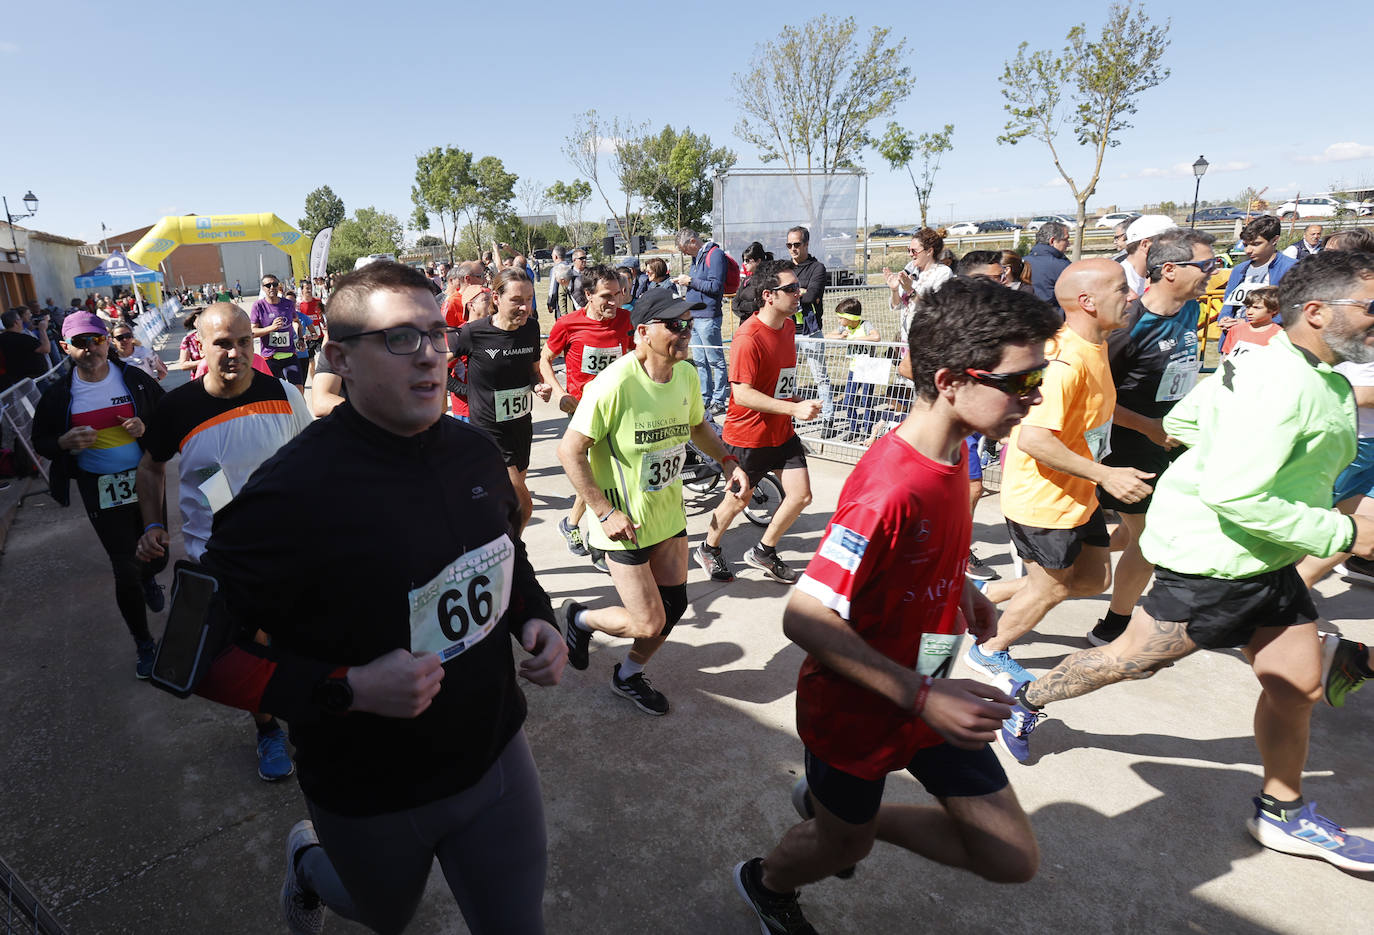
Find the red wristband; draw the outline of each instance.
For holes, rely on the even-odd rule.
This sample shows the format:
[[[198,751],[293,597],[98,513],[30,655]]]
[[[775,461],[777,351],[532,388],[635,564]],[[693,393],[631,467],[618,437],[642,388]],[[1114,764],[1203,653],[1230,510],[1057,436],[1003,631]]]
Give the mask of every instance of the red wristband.
[[[728,461],[734,461],[738,465],[740,462],[738,457],[732,454],[728,454],[721,458],[719,463],[723,466]]]
[[[922,684],[917,694],[914,705],[914,714],[919,716],[923,709],[930,691],[934,679],[928,675],[924,675]]]

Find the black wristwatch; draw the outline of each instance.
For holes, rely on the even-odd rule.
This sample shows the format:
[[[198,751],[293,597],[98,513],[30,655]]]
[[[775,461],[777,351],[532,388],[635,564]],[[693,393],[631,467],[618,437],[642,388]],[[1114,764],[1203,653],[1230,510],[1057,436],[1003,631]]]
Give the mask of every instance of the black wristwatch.
[[[354,699],[353,691],[347,680],[347,669],[341,669],[322,680],[314,687],[312,694],[313,701],[329,714],[344,714],[352,706]]]

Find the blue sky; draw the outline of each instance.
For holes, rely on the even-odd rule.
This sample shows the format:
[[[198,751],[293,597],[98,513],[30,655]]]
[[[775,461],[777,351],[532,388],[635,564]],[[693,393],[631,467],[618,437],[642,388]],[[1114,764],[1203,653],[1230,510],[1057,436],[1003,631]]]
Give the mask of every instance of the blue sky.
[[[0,189],[14,209],[30,188],[41,200],[38,215],[20,224],[87,240],[149,224],[166,214],[271,211],[294,224],[309,190],[328,183],[351,210],[369,204],[408,219],[415,156],[432,146],[450,144],[503,159],[508,170],[543,183],[574,178],[560,145],[582,111],[690,128],[738,151],[740,166],[761,166],[755,150],[732,133],[738,117],[730,79],[780,27],[776,5],[702,2],[669,8],[641,3],[398,5],[353,2],[59,2],[11,4],[0,32],[0,65],[12,93],[6,123],[24,134],[9,137],[0,161]],[[1199,4],[1157,0],[1147,7],[1156,22],[1172,17],[1169,82],[1143,96],[1134,126],[1109,153],[1091,210],[1193,198],[1192,162],[1203,153],[1212,166],[1202,183],[1203,199],[1227,197],[1252,184],[1282,198],[1340,183],[1374,185],[1374,130],[1366,116],[1367,54],[1374,45],[1374,19],[1347,0]],[[1005,117],[997,78],[1020,41],[1057,49],[1071,24],[1099,27],[1105,4],[1081,3],[991,4],[855,4],[850,8],[863,29],[878,24],[905,34],[917,88],[893,116],[916,132],[955,123],[954,145],[936,180],[931,220],[948,221],[1069,210],[1073,205],[1042,144],[996,145]],[[908,180],[869,150],[869,223],[910,223],[920,218]],[[1091,171],[1090,151],[1071,144],[1065,163],[1080,182]],[[834,6],[798,0],[783,7],[796,24]]]

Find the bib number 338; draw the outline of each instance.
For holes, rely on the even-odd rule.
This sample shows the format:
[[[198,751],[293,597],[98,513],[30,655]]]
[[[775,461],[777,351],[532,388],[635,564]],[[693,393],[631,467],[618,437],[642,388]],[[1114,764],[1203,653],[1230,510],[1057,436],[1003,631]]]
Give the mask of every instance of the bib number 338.
[[[467,552],[444,569],[431,581],[411,591],[409,597],[412,653],[435,652],[444,663],[465,652],[486,638],[504,615],[509,605],[515,550],[510,538],[504,534],[485,545]]]

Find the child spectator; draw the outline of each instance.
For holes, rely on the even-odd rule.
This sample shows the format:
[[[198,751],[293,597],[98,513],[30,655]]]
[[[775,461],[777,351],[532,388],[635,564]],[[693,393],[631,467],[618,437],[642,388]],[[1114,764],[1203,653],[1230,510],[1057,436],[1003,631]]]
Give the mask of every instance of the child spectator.
[[[875,355],[857,354],[850,359],[850,368],[841,405],[849,411],[849,425],[850,441],[861,442],[866,441],[872,432],[875,421],[873,410],[875,383],[859,378],[858,369],[871,361]],[[847,297],[835,307],[840,326],[829,337],[833,340],[852,342],[877,342],[880,334],[870,321],[864,318],[861,302],[856,297]]]
[[[1251,291],[1245,299],[1245,317],[1227,331],[1222,348],[1223,356],[1238,355],[1268,344],[1271,338],[1283,329],[1273,320],[1279,309],[1278,287],[1271,286]]]

